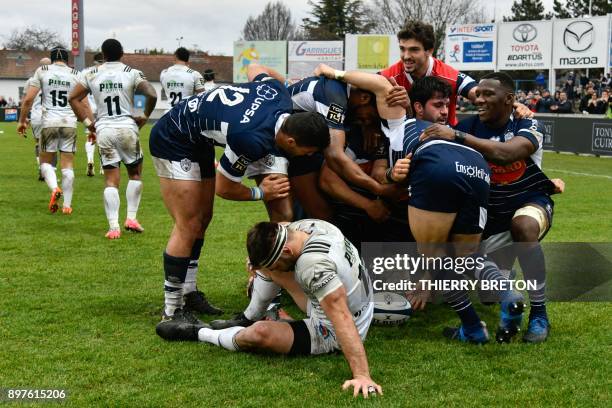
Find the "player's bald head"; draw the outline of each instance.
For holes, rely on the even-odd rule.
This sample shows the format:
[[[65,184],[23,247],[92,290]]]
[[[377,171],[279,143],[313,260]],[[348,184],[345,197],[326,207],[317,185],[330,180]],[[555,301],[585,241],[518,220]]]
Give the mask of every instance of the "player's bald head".
[[[46,57],[45,57],[43,58],[39,61],[40,66],[41,65],[47,65],[51,64],[51,62],[50,58]]]

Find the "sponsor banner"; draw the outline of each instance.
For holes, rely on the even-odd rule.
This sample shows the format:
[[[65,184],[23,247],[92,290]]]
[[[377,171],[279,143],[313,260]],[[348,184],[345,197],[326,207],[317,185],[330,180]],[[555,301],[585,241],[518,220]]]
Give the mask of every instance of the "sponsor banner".
[[[553,27],[553,35],[555,39],[553,43],[553,68],[557,69],[568,68],[588,68],[605,67],[607,58],[610,51],[608,28],[608,16],[586,18],[554,20]]]
[[[592,150],[595,152],[612,153],[612,121],[607,122],[593,123],[592,128]]]
[[[4,110],[4,121],[9,122],[18,120],[18,110],[14,108],[8,108]]]
[[[324,63],[340,70],[343,68],[343,47],[344,45],[342,41],[290,41],[288,44],[288,79],[291,81],[296,81],[305,77],[311,76],[313,71],[319,63]]]
[[[447,28],[445,43],[445,62],[457,69],[462,70],[494,70],[496,62],[496,39],[497,35],[496,24],[474,24],[452,25]]]
[[[555,122],[552,120],[545,120],[538,118],[538,123],[540,123],[542,127],[543,131],[543,148],[550,148],[554,147],[554,126]]]
[[[609,68],[612,68],[612,14],[609,14],[610,18],[609,25],[609,33],[610,31],[609,40],[609,62],[608,64]]]
[[[79,11],[79,0],[72,0],[71,5],[72,3],[71,10],[71,41],[72,55],[76,56],[79,55],[80,45],[79,24],[80,26]]]
[[[247,68],[250,63],[258,63],[274,69],[285,76],[287,69],[287,41],[234,41],[233,81],[237,83],[248,81],[247,74]]]
[[[520,22],[511,22],[499,24],[497,62],[498,69],[503,70],[542,69],[549,69],[551,64],[552,54],[551,44],[552,42],[552,21],[522,21]]]
[[[395,35],[360,35],[346,34],[345,39],[346,50],[345,69],[348,70],[354,69],[372,72],[377,72],[388,67],[399,60],[399,46]]]

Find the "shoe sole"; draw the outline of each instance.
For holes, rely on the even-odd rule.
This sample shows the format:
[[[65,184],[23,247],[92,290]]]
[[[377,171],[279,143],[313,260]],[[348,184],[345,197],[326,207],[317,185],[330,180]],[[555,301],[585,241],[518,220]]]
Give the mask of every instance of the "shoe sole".
[[[130,227],[129,225],[125,224],[124,223],[124,227],[126,231],[132,231],[130,232],[140,233],[144,232],[144,228],[139,229],[137,228]]]
[[[58,202],[59,200],[62,196],[62,192],[60,191],[55,191],[50,201],[49,205],[49,209],[51,213],[56,213],[59,208]]]

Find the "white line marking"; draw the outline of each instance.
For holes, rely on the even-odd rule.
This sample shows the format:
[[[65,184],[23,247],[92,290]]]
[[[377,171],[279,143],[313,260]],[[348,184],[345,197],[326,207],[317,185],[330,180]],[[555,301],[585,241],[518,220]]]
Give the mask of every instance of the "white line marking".
[[[612,176],[605,175],[601,175],[588,173],[576,172],[558,169],[546,168],[546,171],[556,172],[565,173],[573,175],[585,176],[592,177],[597,177],[609,179],[612,179]]]

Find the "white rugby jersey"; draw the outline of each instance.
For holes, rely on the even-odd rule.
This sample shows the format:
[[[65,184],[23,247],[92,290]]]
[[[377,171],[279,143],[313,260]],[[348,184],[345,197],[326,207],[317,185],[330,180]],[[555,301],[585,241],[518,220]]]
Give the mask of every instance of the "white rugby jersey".
[[[93,96],[97,108],[95,125],[97,130],[108,128],[123,128],[130,127],[137,131],[138,127],[132,116],[134,95],[135,90],[141,82],[146,81],[144,74],[140,71],[132,68],[118,61],[113,61],[102,64],[81,75],[79,81]]]
[[[182,100],[194,94],[205,90],[204,80],[201,74],[185,65],[180,64],[176,64],[163,70],[160,75],[160,81],[168,99],[170,105],[174,106]]]
[[[31,122],[36,123],[41,122],[42,118],[42,93],[43,92],[39,91],[34,100],[31,109],[30,114],[30,118]],[[26,84],[26,90],[32,83],[33,78],[29,78]]]
[[[42,125],[44,128],[55,127],[76,127],[77,119],[68,102],[68,97],[77,82],[78,76],[78,71],[62,63],[55,63],[50,65],[44,65],[38,68],[33,76],[30,80],[30,85],[41,89],[42,97]]]
[[[89,105],[90,105],[91,110],[95,119],[97,112],[97,106],[95,102],[95,100],[92,94],[90,92],[87,96]],[[90,67],[84,68],[81,72],[82,77],[99,65],[95,65]]]
[[[327,295],[342,286],[346,289],[348,307],[362,339],[366,335],[373,304],[373,291],[368,274],[355,247],[348,241],[337,227],[325,221],[312,219],[306,219],[291,223],[286,227],[291,230],[307,232],[311,235],[306,241],[295,266],[295,280],[303,289],[310,300],[312,305],[311,315],[321,320],[329,321],[319,303]]]

